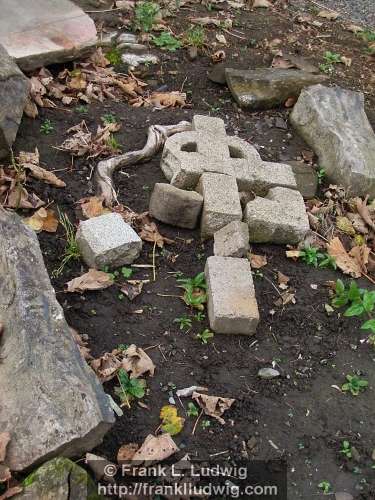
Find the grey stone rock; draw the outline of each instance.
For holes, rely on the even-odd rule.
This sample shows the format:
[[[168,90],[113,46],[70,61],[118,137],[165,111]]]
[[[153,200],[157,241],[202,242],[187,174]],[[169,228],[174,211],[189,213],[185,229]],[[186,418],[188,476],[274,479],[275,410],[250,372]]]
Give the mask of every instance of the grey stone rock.
[[[0,385],[0,428],[10,433],[12,438],[7,451],[7,464],[12,470],[19,471],[59,455],[68,456],[78,456],[98,445],[115,420],[108,398],[94,373],[82,357],[65,320],[62,309],[57,301],[43,262],[43,258],[35,233],[23,224],[17,215],[0,209],[0,318],[4,328],[0,348]]]
[[[210,327],[215,333],[254,335],[259,321],[259,314],[249,261],[246,259],[242,259],[227,257],[211,256],[207,260],[205,268],[205,274],[207,285],[208,307],[207,307]]]
[[[240,221],[242,218],[242,211],[236,181],[234,177],[220,174],[208,173],[204,173],[201,177],[196,191],[202,194],[204,199],[201,223],[201,236],[203,240],[214,235],[214,233],[231,222],[236,220]]]
[[[269,190],[274,187],[283,187],[291,189],[297,189],[296,179],[291,166],[290,165],[271,162],[267,162],[253,163],[249,161],[238,160],[233,164],[234,174],[236,178],[239,191],[253,192],[261,196],[266,195]]]
[[[369,122],[364,109],[364,98],[363,94],[336,87],[330,88],[320,85],[316,85],[303,90],[290,116],[290,120],[293,126],[319,157],[319,165],[325,169],[329,181],[346,187],[352,195],[365,196],[375,197],[375,135]]]
[[[88,266],[94,268],[101,269],[105,267],[114,268],[124,265],[131,264],[140,254],[142,247],[142,241],[129,224],[125,223],[121,215],[115,213],[111,213],[89,219],[85,221],[81,221],[77,231],[76,239],[83,258]]]
[[[292,168],[296,181],[297,189],[302,195],[306,199],[310,199],[314,197],[316,193],[318,186],[318,177],[315,169],[308,165],[302,162],[298,161],[289,161],[288,163]]]
[[[118,36],[118,32],[116,31],[110,31],[112,32],[105,33],[101,33],[98,39],[97,45],[101,47],[112,47],[115,43]]]
[[[236,257],[240,258],[245,256],[249,250],[250,247],[249,242],[249,229],[247,224],[238,220],[232,222],[225,226],[214,234],[214,255],[226,257]]]
[[[244,221],[249,225],[250,242],[259,243],[294,244],[302,241],[309,230],[309,223],[302,195],[297,191],[281,187],[275,187],[270,190],[265,198],[257,197],[246,205],[244,213]]]
[[[97,492],[97,488],[93,480],[83,468],[66,458],[58,457],[47,462],[26,477],[22,484],[24,488],[23,492],[15,497],[18,500],[98,500],[101,498]]]
[[[123,63],[128,64],[131,68],[135,68],[142,64],[157,64],[159,63],[159,59],[156,55],[150,54],[125,53],[121,55],[121,59]]]
[[[215,64],[211,70],[209,71],[208,76],[209,80],[215,83],[223,85],[226,85],[226,76],[225,71],[228,66],[226,63],[218,63],[220,64]]]
[[[0,42],[22,70],[28,71],[51,64],[64,62],[77,59],[88,54],[94,49],[97,42],[97,34],[94,21],[76,4],[68,0],[37,0],[18,2],[11,0],[1,0],[0,33]]]
[[[10,152],[10,148],[15,140],[22,117],[29,90],[29,82],[9,55],[2,45],[0,45],[0,158],[6,157]]]
[[[180,227],[193,229],[198,225],[199,219],[203,204],[203,197],[195,191],[188,191],[177,188],[169,184],[161,183],[156,183],[150,200],[149,211],[151,216],[165,223]]]
[[[301,91],[304,87],[324,82],[328,78],[323,75],[317,75],[299,70],[288,69],[288,70],[272,68],[263,68],[252,70],[238,70],[226,68],[226,79],[230,90],[235,100],[241,107],[253,110],[269,109],[283,104],[289,97],[298,97]]]
[[[263,379],[271,379],[276,378],[280,376],[280,372],[272,368],[266,367],[265,368],[261,368],[258,372],[258,376]]]
[[[138,43],[138,39],[136,35],[133,33],[129,32],[125,32],[120,34],[119,34],[117,38],[117,43],[120,44],[124,43],[127,44],[134,44]]]

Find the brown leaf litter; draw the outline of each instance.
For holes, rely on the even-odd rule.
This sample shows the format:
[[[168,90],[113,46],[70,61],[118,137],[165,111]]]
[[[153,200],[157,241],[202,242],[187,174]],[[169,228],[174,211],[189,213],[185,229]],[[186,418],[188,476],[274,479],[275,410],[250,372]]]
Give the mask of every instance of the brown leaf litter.
[[[66,283],[66,292],[74,293],[75,292],[82,293],[88,290],[98,290],[107,288],[113,285],[114,281],[112,276],[108,273],[94,269],[89,269],[88,272],[78,277],[73,279]]]
[[[199,406],[204,412],[206,415],[211,416],[218,420],[222,425],[226,422],[221,416],[224,412],[230,408],[235,401],[235,399],[212,396],[196,392],[193,392],[192,397],[193,400],[196,401]]]

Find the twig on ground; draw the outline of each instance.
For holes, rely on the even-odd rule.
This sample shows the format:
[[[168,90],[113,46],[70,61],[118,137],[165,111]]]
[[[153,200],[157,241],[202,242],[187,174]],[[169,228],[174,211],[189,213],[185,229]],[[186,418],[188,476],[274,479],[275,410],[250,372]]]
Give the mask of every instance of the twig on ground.
[[[194,435],[196,430],[197,425],[203,413],[203,409],[202,408],[201,412],[197,418],[192,431],[192,435]]]

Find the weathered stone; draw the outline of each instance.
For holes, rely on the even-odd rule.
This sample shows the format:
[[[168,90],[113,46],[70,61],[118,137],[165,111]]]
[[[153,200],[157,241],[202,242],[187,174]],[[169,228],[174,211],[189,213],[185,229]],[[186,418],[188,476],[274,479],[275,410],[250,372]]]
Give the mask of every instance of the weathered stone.
[[[270,190],[265,198],[257,197],[246,205],[244,213],[244,219],[249,226],[250,242],[259,243],[294,244],[302,241],[309,229],[309,223],[302,195],[297,191],[288,189],[281,187],[275,187]]]
[[[19,125],[21,121],[29,90],[29,84],[27,79],[23,74],[4,48],[0,44],[0,158],[7,156],[16,137]]]
[[[106,32],[108,33],[101,32],[99,37],[98,38],[97,45],[101,47],[113,47],[115,43],[118,36],[118,32],[116,31],[112,31],[110,32]]]
[[[59,457],[51,460],[41,466],[25,478],[22,484],[24,491],[15,497],[18,500],[100,500],[95,483],[84,469],[70,460],[66,458]]]
[[[197,226],[203,203],[203,197],[195,191],[188,191],[177,188],[169,184],[161,183],[156,183],[150,200],[149,211],[151,216],[165,223],[179,227],[192,229]]]
[[[125,32],[120,34],[119,35],[117,38],[117,43],[120,44],[126,43],[127,44],[134,44],[138,43],[138,39],[136,35],[133,33],[129,32]]]
[[[271,379],[276,378],[280,376],[280,372],[279,371],[269,367],[264,367],[266,368],[261,368],[258,372],[258,376],[263,379]]]
[[[34,0],[30,2],[15,2],[11,0],[1,0],[0,30],[0,42],[23,70],[29,71],[39,67],[54,63],[59,63],[78,58],[88,52],[97,42],[95,22],[76,5],[68,0]]]
[[[201,223],[201,236],[203,239],[211,237],[217,231],[231,222],[236,220],[240,221],[242,218],[242,211],[236,181],[234,177],[220,174],[208,173],[204,173],[201,177],[196,191],[202,194],[204,199]]]
[[[317,75],[299,70],[270,68],[263,68],[252,70],[238,70],[226,68],[226,79],[230,90],[235,100],[241,107],[253,110],[268,109],[284,104],[287,99],[291,97],[298,97],[302,89],[307,86],[321,83],[328,78],[323,75]]]
[[[83,258],[88,266],[99,269],[106,267],[113,268],[132,263],[139,255],[142,248],[142,241],[129,224],[125,223],[121,215],[115,213],[111,213],[89,219],[85,221],[81,221],[77,231],[76,239]]]
[[[336,87],[329,88],[321,85],[316,85],[303,90],[289,118],[293,126],[319,157],[319,165],[325,169],[329,181],[346,187],[353,195],[375,197],[375,135],[364,110],[364,98],[363,94]]]
[[[310,199],[314,197],[316,193],[318,185],[318,177],[315,169],[308,165],[302,162],[298,161],[289,161],[288,163],[292,168],[297,185],[297,189],[302,195],[306,199]]]
[[[142,64],[157,64],[159,63],[159,59],[156,55],[146,53],[142,54],[134,53],[125,53],[121,55],[121,59],[123,63],[128,64],[130,68],[135,68]]]
[[[209,80],[213,82],[221,85],[225,85],[226,83],[226,76],[225,71],[228,66],[227,63],[218,63],[220,64],[215,64],[211,70],[209,71],[208,76]]]
[[[7,451],[7,463],[12,470],[19,471],[58,455],[76,456],[97,446],[114,421],[109,399],[94,373],[82,357],[65,320],[62,309],[57,301],[43,262],[43,258],[35,233],[23,224],[17,215],[0,210],[0,320],[4,328],[1,339],[0,362],[0,430],[9,432],[12,438]]]
[[[249,261],[246,259],[212,256],[207,259],[205,270],[205,275],[208,288],[207,290],[208,300],[208,315],[211,329],[217,333],[251,335],[255,333],[257,325],[259,321],[259,313],[257,304]]]
[[[250,248],[249,241],[249,229],[246,223],[239,221],[233,221],[219,230],[214,235],[214,255],[226,257],[245,257]]]

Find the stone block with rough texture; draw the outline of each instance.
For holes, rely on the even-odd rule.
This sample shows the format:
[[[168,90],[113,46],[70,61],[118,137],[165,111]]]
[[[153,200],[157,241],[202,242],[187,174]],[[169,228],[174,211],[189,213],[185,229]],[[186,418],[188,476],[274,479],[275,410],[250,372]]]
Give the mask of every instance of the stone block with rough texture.
[[[0,208],[0,321],[3,326],[0,345],[0,429],[10,433],[11,439],[7,449],[6,463],[12,470],[20,471],[56,456],[77,457],[97,446],[115,421],[109,399],[97,377],[81,355],[50,282],[36,235],[16,214],[7,212]]]
[[[319,157],[319,165],[324,168],[329,181],[347,188],[351,195],[375,197],[375,135],[364,110],[364,96],[360,93],[338,87],[327,87],[320,85],[316,85],[303,90],[290,116],[291,123],[300,135]]]
[[[23,74],[4,48],[0,44],[0,158],[6,157],[9,153],[17,134],[29,92],[29,83],[27,79]]]
[[[306,234],[309,230],[309,223],[302,195],[297,191],[281,187],[275,187],[270,190],[265,198],[257,197],[253,200],[247,203],[244,213],[244,221],[248,224],[249,228],[250,242],[259,243],[295,244],[303,240]]]
[[[216,333],[254,335],[259,321],[259,313],[255,293],[249,260],[229,257],[212,256],[207,259],[205,270],[205,274],[207,285],[208,306],[207,306],[210,328]]]
[[[295,178],[298,190],[302,195],[306,199],[310,199],[314,197],[316,193],[318,186],[318,178],[316,170],[312,166],[308,165],[303,162],[299,161],[289,161],[288,163],[292,168]]]
[[[7,0],[0,0],[0,42],[6,49],[10,56],[14,58],[21,69],[28,71],[51,64],[73,60],[84,55],[94,48],[97,40],[97,34],[94,21],[77,5],[68,0],[25,0],[21,1]]]
[[[246,223],[239,221],[233,221],[219,230],[214,235],[214,255],[226,257],[236,257],[240,258],[246,256],[246,255],[250,248],[249,241],[249,229]]]
[[[208,173],[204,173],[201,177],[198,185],[197,190],[204,198],[201,222],[201,235],[203,239],[211,237],[217,231],[231,222],[236,220],[241,221],[242,217],[242,210],[235,177],[220,174]]]
[[[85,221],[81,221],[77,231],[76,239],[83,258],[87,265],[92,268],[101,269],[108,267],[111,269],[132,263],[139,255],[142,248],[142,241],[137,234],[129,224],[125,223],[121,215],[115,213],[111,213],[89,219]]]
[[[198,225],[200,215],[203,203],[203,197],[195,191],[188,191],[177,188],[169,184],[161,183],[156,183],[150,200],[149,209],[150,215],[162,222],[179,227],[193,229]]]

